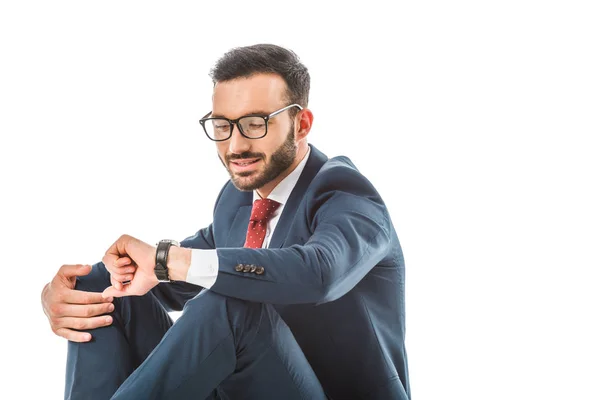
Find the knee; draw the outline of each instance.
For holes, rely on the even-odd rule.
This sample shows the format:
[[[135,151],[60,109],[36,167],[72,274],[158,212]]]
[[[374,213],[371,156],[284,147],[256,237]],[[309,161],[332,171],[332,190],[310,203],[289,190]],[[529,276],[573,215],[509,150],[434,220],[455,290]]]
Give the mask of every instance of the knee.
[[[252,343],[256,337],[260,337],[261,343],[271,344],[275,337],[280,337],[282,328],[290,329],[282,321],[272,305],[248,301],[222,295],[209,290],[203,289],[198,295],[186,302],[182,314],[177,323],[190,324],[197,327],[207,323],[212,327],[220,326],[226,328],[232,333],[236,347],[240,351]]]
[[[259,325],[269,305],[247,301],[219,294],[204,288],[198,295],[186,302],[181,318],[189,318],[195,320],[200,317],[207,317],[213,321],[219,321],[228,325],[235,335],[241,330],[245,330],[249,327],[255,327]]]
[[[205,289],[204,289],[191,299],[187,301],[184,307],[184,311],[188,311],[190,313],[200,312],[202,313],[213,312],[217,310],[221,310],[227,314],[232,319],[236,319],[237,316],[244,315],[246,318],[250,315],[258,313],[260,314],[264,305],[261,303],[256,303],[222,295],[218,293]]]
[[[105,290],[110,284],[110,275],[104,266],[103,262],[98,262],[92,266],[91,272],[87,275],[82,276],[78,276],[76,279],[75,289],[78,290],[93,292],[101,292]]]

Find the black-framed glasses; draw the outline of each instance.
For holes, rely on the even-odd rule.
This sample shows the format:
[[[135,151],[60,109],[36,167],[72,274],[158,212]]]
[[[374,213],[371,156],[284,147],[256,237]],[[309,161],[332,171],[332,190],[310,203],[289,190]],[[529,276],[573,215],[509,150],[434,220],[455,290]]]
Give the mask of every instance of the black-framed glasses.
[[[303,107],[297,104],[291,104],[268,115],[252,114],[243,116],[237,119],[233,120],[221,117],[207,117],[213,112],[210,112],[198,121],[202,126],[208,138],[214,141],[223,141],[227,140],[232,136],[234,124],[236,125],[243,136],[249,139],[260,139],[267,135],[268,127],[268,121],[275,116],[293,107],[297,107],[303,111]]]

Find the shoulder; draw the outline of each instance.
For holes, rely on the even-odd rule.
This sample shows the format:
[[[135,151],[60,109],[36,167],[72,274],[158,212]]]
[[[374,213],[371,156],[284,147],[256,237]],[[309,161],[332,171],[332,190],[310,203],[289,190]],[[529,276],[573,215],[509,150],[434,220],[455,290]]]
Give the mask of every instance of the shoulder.
[[[361,173],[348,156],[338,156],[328,160],[316,175],[309,187],[309,192],[313,192],[316,195],[324,195],[327,193],[342,192],[352,194],[359,196],[374,196],[380,199],[379,194],[368,178]]]
[[[338,156],[328,160],[316,175],[310,185],[306,193],[309,211],[314,223],[336,214],[341,215],[345,213],[362,214],[376,220],[381,225],[387,225],[389,217],[385,203],[376,189],[366,176],[361,173],[348,156]]]

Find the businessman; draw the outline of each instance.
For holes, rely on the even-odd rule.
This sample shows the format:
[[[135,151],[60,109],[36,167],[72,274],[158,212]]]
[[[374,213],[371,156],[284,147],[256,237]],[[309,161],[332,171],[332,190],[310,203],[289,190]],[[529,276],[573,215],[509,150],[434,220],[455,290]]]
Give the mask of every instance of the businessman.
[[[189,398],[258,399],[411,399],[405,345],[404,262],[401,247],[386,207],[378,192],[346,156],[329,158],[307,141],[314,117],[307,104],[311,77],[294,52],[277,46],[263,44],[232,49],[219,59],[210,74],[214,83],[212,110],[200,120],[201,130],[215,143],[218,155],[231,177],[217,196],[211,224],[179,242],[171,239],[162,240],[155,246],[123,234],[96,265],[64,265],[42,291],[42,302],[53,331],[68,340],[65,399],[185,399]],[[154,216],[159,224],[169,220],[167,208]],[[174,324],[167,311],[184,311]]]

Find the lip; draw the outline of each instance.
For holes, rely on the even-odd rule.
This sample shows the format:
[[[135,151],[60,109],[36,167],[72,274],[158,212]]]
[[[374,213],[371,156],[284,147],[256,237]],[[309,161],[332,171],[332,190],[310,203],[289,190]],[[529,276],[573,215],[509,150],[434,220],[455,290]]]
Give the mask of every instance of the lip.
[[[246,159],[240,160],[230,161],[230,165],[232,169],[236,172],[243,172],[250,171],[256,168],[260,160],[260,158],[257,158],[253,159]],[[251,164],[242,165],[240,165],[245,163],[249,163]]]

